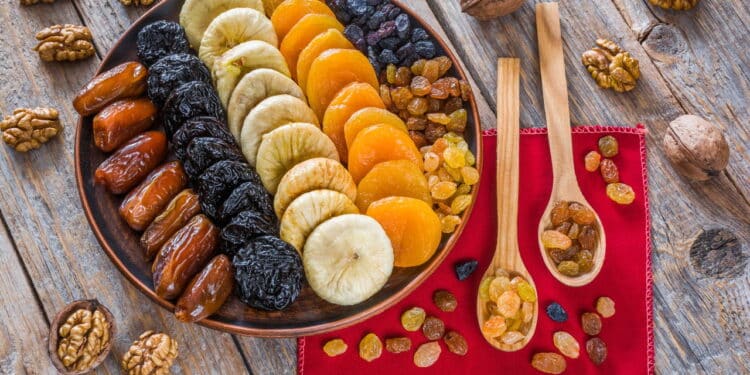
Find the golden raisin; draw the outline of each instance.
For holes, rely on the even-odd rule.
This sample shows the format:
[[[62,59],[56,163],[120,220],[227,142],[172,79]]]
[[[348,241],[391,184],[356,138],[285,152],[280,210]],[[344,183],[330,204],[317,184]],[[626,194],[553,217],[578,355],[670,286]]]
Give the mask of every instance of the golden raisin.
[[[624,205],[628,205],[632,203],[635,199],[635,194],[632,188],[628,185],[624,183],[611,183],[607,185],[606,190],[607,196],[613,201],[619,204]]]
[[[572,246],[572,242],[570,238],[566,235],[559,232],[555,230],[545,230],[541,236],[542,245],[548,249],[557,249],[566,250]]]
[[[596,310],[601,316],[605,318],[609,318],[615,315],[615,302],[611,298],[604,296],[597,298],[596,305]]]
[[[590,172],[595,172],[599,168],[601,160],[601,155],[596,151],[591,151],[587,153],[584,159],[585,169]]]
[[[413,95],[421,97],[425,96],[429,94],[431,90],[431,84],[428,79],[423,76],[416,76],[412,78],[410,86],[411,91]]]
[[[413,332],[419,330],[423,323],[426,317],[426,313],[425,310],[419,307],[414,307],[404,312],[401,316],[401,322],[404,329],[408,331]]]
[[[382,343],[378,337],[378,336],[373,333],[369,333],[359,342],[359,354],[361,358],[368,362],[372,362],[374,360],[378,358],[382,355]]]
[[[330,357],[334,357],[345,353],[349,346],[341,339],[333,339],[326,342],[323,348],[324,352]]]

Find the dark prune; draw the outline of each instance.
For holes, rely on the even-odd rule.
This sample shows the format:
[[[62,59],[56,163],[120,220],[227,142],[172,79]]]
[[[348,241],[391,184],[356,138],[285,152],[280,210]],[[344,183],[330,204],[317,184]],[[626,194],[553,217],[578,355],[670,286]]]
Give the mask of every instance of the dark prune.
[[[200,59],[193,55],[185,53],[169,55],[159,60],[149,68],[148,87],[148,95],[151,100],[158,105],[163,105],[172,92],[177,88],[182,85],[189,82],[196,81],[204,82],[210,85],[211,81],[210,72]]]
[[[564,308],[558,303],[552,302],[546,307],[546,312],[550,319],[556,322],[566,322],[568,318],[568,315]]]
[[[395,18],[395,22],[396,30],[398,37],[402,39],[406,39],[410,36],[411,27],[409,17],[407,14],[401,14]]]
[[[468,260],[456,263],[454,269],[454,270],[459,281],[466,280],[476,269],[478,265],[478,260]]]
[[[230,222],[222,229],[220,237],[220,250],[231,256],[235,255],[239,249],[247,244],[253,238],[264,235],[269,235],[278,236],[278,229],[275,218],[250,210],[241,212],[232,218]]]
[[[206,169],[218,161],[225,160],[243,161],[244,157],[234,142],[229,143],[218,138],[210,137],[199,137],[194,139],[188,144],[186,155],[186,160],[184,164],[185,171],[191,179],[197,179],[203,172]]]
[[[210,217],[215,219],[223,202],[235,188],[245,182],[251,181],[261,185],[260,178],[254,170],[246,163],[236,161],[224,160],[216,163],[205,170],[198,179],[196,185],[196,190],[201,198],[201,205],[203,212]]]
[[[218,221],[223,223],[229,221],[233,217],[239,213],[246,210],[251,210],[259,213],[260,215],[268,217],[268,220],[274,222],[276,218],[273,206],[273,201],[270,195],[263,185],[252,181],[243,183],[233,190],[221,206],[218,212]]]
[[[217,118],[221,121],[225,121],[225,113],[220,101],[215,91],[211,85],[207,83],[199,81],[192,81],[184,84],[175,89],[166,102],[163,108],[163,124],[165,129],[170,137],[189,119],[201,116],[209,116]]]
[[[435,56],[436,52],[434,43],[430,41],[423,40],[415,43],[416,53],[420,56],[427,59],[431,59]]]
[[[178,23],[161,20],[147,25],[138,33],[136,45],[139,59],[147,66],[151,66],[160,59],[166,56],[170,55],[190,52],[190,48],[185,31]]]
[[[378,56],[378,61],[384,64],[397,64],[399,60],[393,51],[389,49],[383,49],[379,55]]]
[[[235,140],[224,123],[213,117],[204,117],[191,118],[175,133],[172,140],[173,150],[180,160],[186,161],[186,154],[187,148],[192,139],[199,137],[212,137],[220,139],[227,143],[236,145]]]
[[[415,28],[412,30],[411,37],[411,42],[415,43],[420,41],[424,41],[429,39],[429,36],[427,32],[422,28]]]
[[[301,288],[303,273],[301,260],[299,255],[291,245],[276,237],[268,236],[261,236],[252,240],[237,252],[233,259],[233,264],[235,268],[235,278],[237,282],[240,300],[252,307],[267,310],[280,310],[285,308],[293,302],[297,297]]]

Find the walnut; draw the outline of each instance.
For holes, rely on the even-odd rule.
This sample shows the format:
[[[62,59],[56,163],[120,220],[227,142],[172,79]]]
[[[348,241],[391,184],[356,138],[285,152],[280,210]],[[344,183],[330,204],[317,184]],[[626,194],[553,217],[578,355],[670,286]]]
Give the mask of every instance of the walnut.
[[[691,9],[697,5],[700,0],[648,0],[653,5],[655,5],[665,9],[682,10],[687,10]]]
[[[54,3],[55,0],[20,0],[20,4],[23,5],[33,5],[39,3],[40,1],[43,3]]]
[[[130,5],[137,6],[148,6],[154,3],[155,0],[120,0],[120,1],[123,5],[130,6]]]
[[[82,300],[71,303],[57,314],[50,328],[50,332],[48,349],[53,363],[59,372],[63,374],[79,374],[87,372],[98,366],[108,355],[111,347],[111,340],[115,332],[113,317],[109,311],[96,300]]]
[[[0,128],[3,132],[3,141],[20,152],[25,152],[39,148],[41,145],[57,135],[63,130],[58,118],[58,111],[50,108],[36,108],[34,109],[22,108],[14,110],[13,115],[7,116],[0,122]]]
[[[718,174],[726,168],[729,158],[729,147],[721,129],[717,126],[697,116],[691,115],[683,115],[671,122],[664,137],[663,144],[666,155],[677,171],[681,174],[695,181],[705,181]]]
[[[480,20],[488,20],[509,14],[517,10],[524,4],[524,0],[460,0],[462,11]]]
[[[603,39],[596,39],[597,46],[588,51],[584,52],[582,56],[582,62],[598,85],[603,88],[611,88],[618,92],[624,92],[629,91],[635,88],[636,82],[640,76],[639,63],[635,58],[631,57],[629,53],[624,51],[615,43],[609,40]]]
[[[55,61],[72,61],[86,58],[94,55],[95,51],[92,43],[93,39],[90,30],[84,26],[66,24],[64,25],[55,25],[44,29],[36,34],[36,38],[39,42],[34,50],[38,52],[41,59],[48,62]]]
[[[151,331],[146,331],[132,344],[127,353],[123,357],[121,365],[125,373],[129,375],[156,374],[168,374],[170,371],[170,367],[178,354],[178,347],[177,342],[165,334]]]

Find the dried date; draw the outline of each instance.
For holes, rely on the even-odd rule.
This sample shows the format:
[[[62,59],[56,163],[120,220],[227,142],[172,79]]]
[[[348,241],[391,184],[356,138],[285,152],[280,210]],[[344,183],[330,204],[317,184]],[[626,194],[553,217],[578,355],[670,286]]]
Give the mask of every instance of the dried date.
[[[207,84],[211,84],[211,77],[209,71],[200,59],[192,54],[184,53],[180,53],[166,56],[160,59],[149,68],[148,87],[148,97],[158,105],[163,105],[172,92],[179,87],[184,84],[195,81],[203,82]]]
[[[164,208],[174,196],[178,194],[186,185],[188,181],[187,177],[179,161],[174,161],[163,165],[155,170],[135,189],[128,194],[121,204],[119,210],[120,215],[128,224],[134,230],[141,231],[145,229]]]
[[[183,84],[175,89],[166,101],[163,108],[163,123],[167,133],[170,137],[189,119],[202,116],[209,116],[217,118],[221,121],[225,121],[225,112],[216,93],[211,85],[205,82],[199,81],[194,81]]]
[[[229,223],[223,227],[220,237],[221,239],[220,248],[223,252],[232,256],[236,254],[238,250],[244,246],[255,237],[266,235],[278,236],[279,231],[275,216],[271,217],[259,213],[255,211],[243,211],[233,217]]]
[[[256,212],[266,220],[273,223],[276,223],[276,217],[271,196],[263,186],[253,181],[249,181],[241,184],[233,190],[221,206],[218,212],[218,220],[223,223],[227,222],[240,212],[248,210]]]
[[[270,236],[261,236],[252,240],[237,252],[233,259],[233,264],[235,268],[235,279],[238,286],[239,296],[242,301],[252,307],[267,310],[282,310],[291,304],[297,297],[301,288],[303,273],[301,259],[294,247],[278,238]]]
[[[195,322],[207,317],[219,310],[230,295],[234,284],[232,263],[227,256],[222,254],[213,258],[199,274],[194,277],[176,304],[175,315],[178,320],[185,322]]]
[[[178,158],[184,162],[187,160],[187,147],[194,138],[203,137],[212,137],[220,139],[229,144],[236,144],[234,138],[226,127],[226,125],[216,118],[204,116],[190,119],[175,133],[172,140],[173,146],[173,150]]]
[[[165,242],[194,216],[200,213],[200,202],[198,196],[194,193],[192,189],[186,189],[175,196],[163,212],[153,220],[141,237],[141,244],[145,251],[146,259],[153,258]]]
[[[145,66],[137,62],[126,62],[96,76],[82,88],[73,101],[73,106],[80,115],[85,116],[91,115],[97,112],[109,104],[119,99],[139,96],[146,91],[148,71]]]
[[[140,182],[163,160],[167,152],[167,141],[163,132],[157,131],[148,131],[130,140],[122,147],[99,165],[94,174],[95,183],[104,185],[112,194],[122,194],[127,192]]]
[[[182,53],[190,53],[190,46],[185,31],[178,23],[161,20],[146,25],[138,34],[136,42],[138,57],[145,65],[149,67],[165,56]]]
[[[199,137],[192,140],[188,145],[184,167],[186,172],[191,179],[196,180],[203,172],[203,171],[215,163],[222,160],[245,161],[244,157],[234,142],[228,143],[218,138],[210,137]]]
[[[171,237],[160,250],[152,266],[153,281],[156,294],[163,298],[170,300],[177,298],[194,275],[199,272],[214,252],[217,243],[219,230],[205,215],[196,215],[182,228]]]
[[[148,99],[142,98],[140,99],[127,99],[118,101],[111,104],[105,108],[94,117],[93,122],[93,136],[94,144],[101,150],[105,152],[111,152],[136,135],[149,129],[152,125],[156,118],[157,110],[156,106]]]
[[[201,198],[201,206],[204,212],[210,217],[216,219],[223,202],[235,188],[245,182],[253,182],[257,184],[261,184],[260,179],[256,172],[246,163],[236,161],[224,160],[216,163],[204,171],[204,173],[198,178],[196,190]]]

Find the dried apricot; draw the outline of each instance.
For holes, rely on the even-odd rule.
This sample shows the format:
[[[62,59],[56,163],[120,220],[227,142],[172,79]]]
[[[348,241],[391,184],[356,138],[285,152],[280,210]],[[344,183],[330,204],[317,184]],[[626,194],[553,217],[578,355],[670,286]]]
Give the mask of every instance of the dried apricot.
[[[326,31],[315,36],[310,42],[300,53],[297,61],[296,72],[296,78],[297,82],[301,88],[305,89],[307,86],[308,75],[313,61],[322,53],[330,49],[353,49],[355,48],[343,34],[335,28],[331,28]],[[304,0],[319,3],[319,0]]]
[[[373,125],[384,124],[389,125],[407,134],[407,127],[399,117],[386,109],[373,107],[369,107],[358,110],[351,115],[344,125],[344,134],[347,148],[350,148],[354,140],[361,130]]]
[[[332,15],[322,14],[313,14],[305,14],[288,32],[284,37],[279,46],[279,49],[286,61],[293,79],[296,79],[297,69],[297,62],[300,54],[305,47],[310,44],[313,38],[329,29],[335,29],[343,33],[344,26]]]
[[[404,159],[412,161],[421,170],[423,166],[422,156],[414,143],[408,135],[397,129],[391,126],[385,125],[373,125],[359,132],[353,143],[348,156],[348,168],[353,178],[357,183],[377,164],[386,161]]]
[[[369,107],[373,107],[386,109],[378,93],[373,87],[368,84],[359,82],[353,82],[342,89],[338,92],[329,105],[325,112],[322,123],[322,129],[325,134],[329,136],[336,146],[341,160],[347,160],[347,145],[345,139],[344,128],[345,124],[352,114],[361,109]]]
[[[318,0],[287,0],[279,4],[273,12],[270,18],[279,40],[283,40],[289,31],[305,16],[309,14],[320,14],[334,17],[334,13],[325,3]]]
[[[428,183],[421,170],[411,162],[407,160],[394,160],[377,164],[372,169],[358,184],[356,203],[361,212],[366,212],[371,203],[381,199],[393,196],[408,197],[419,199],[430,205],[432,204]]]
[[[390,239],[393,247],[394,255],[394,266],[399,267],[411,267],[421,265],[430,259],[437,249],[442,238],[440,220],[433,211],[430,205],[419,199],[404,197],[388,197],[372,203],[367,210],[367,215],[372,217],[380,223]]]
[[[359,50],[341,49],[329,49],[318,56],[311,64],[307,83],[306,92],[310,106],[318,116],[319,120],[323,118],[325,110],[336,95],[342,88],[353,82],[365,82],[375,88],[379,87],[377,77],[374,69],[367,58]]]

